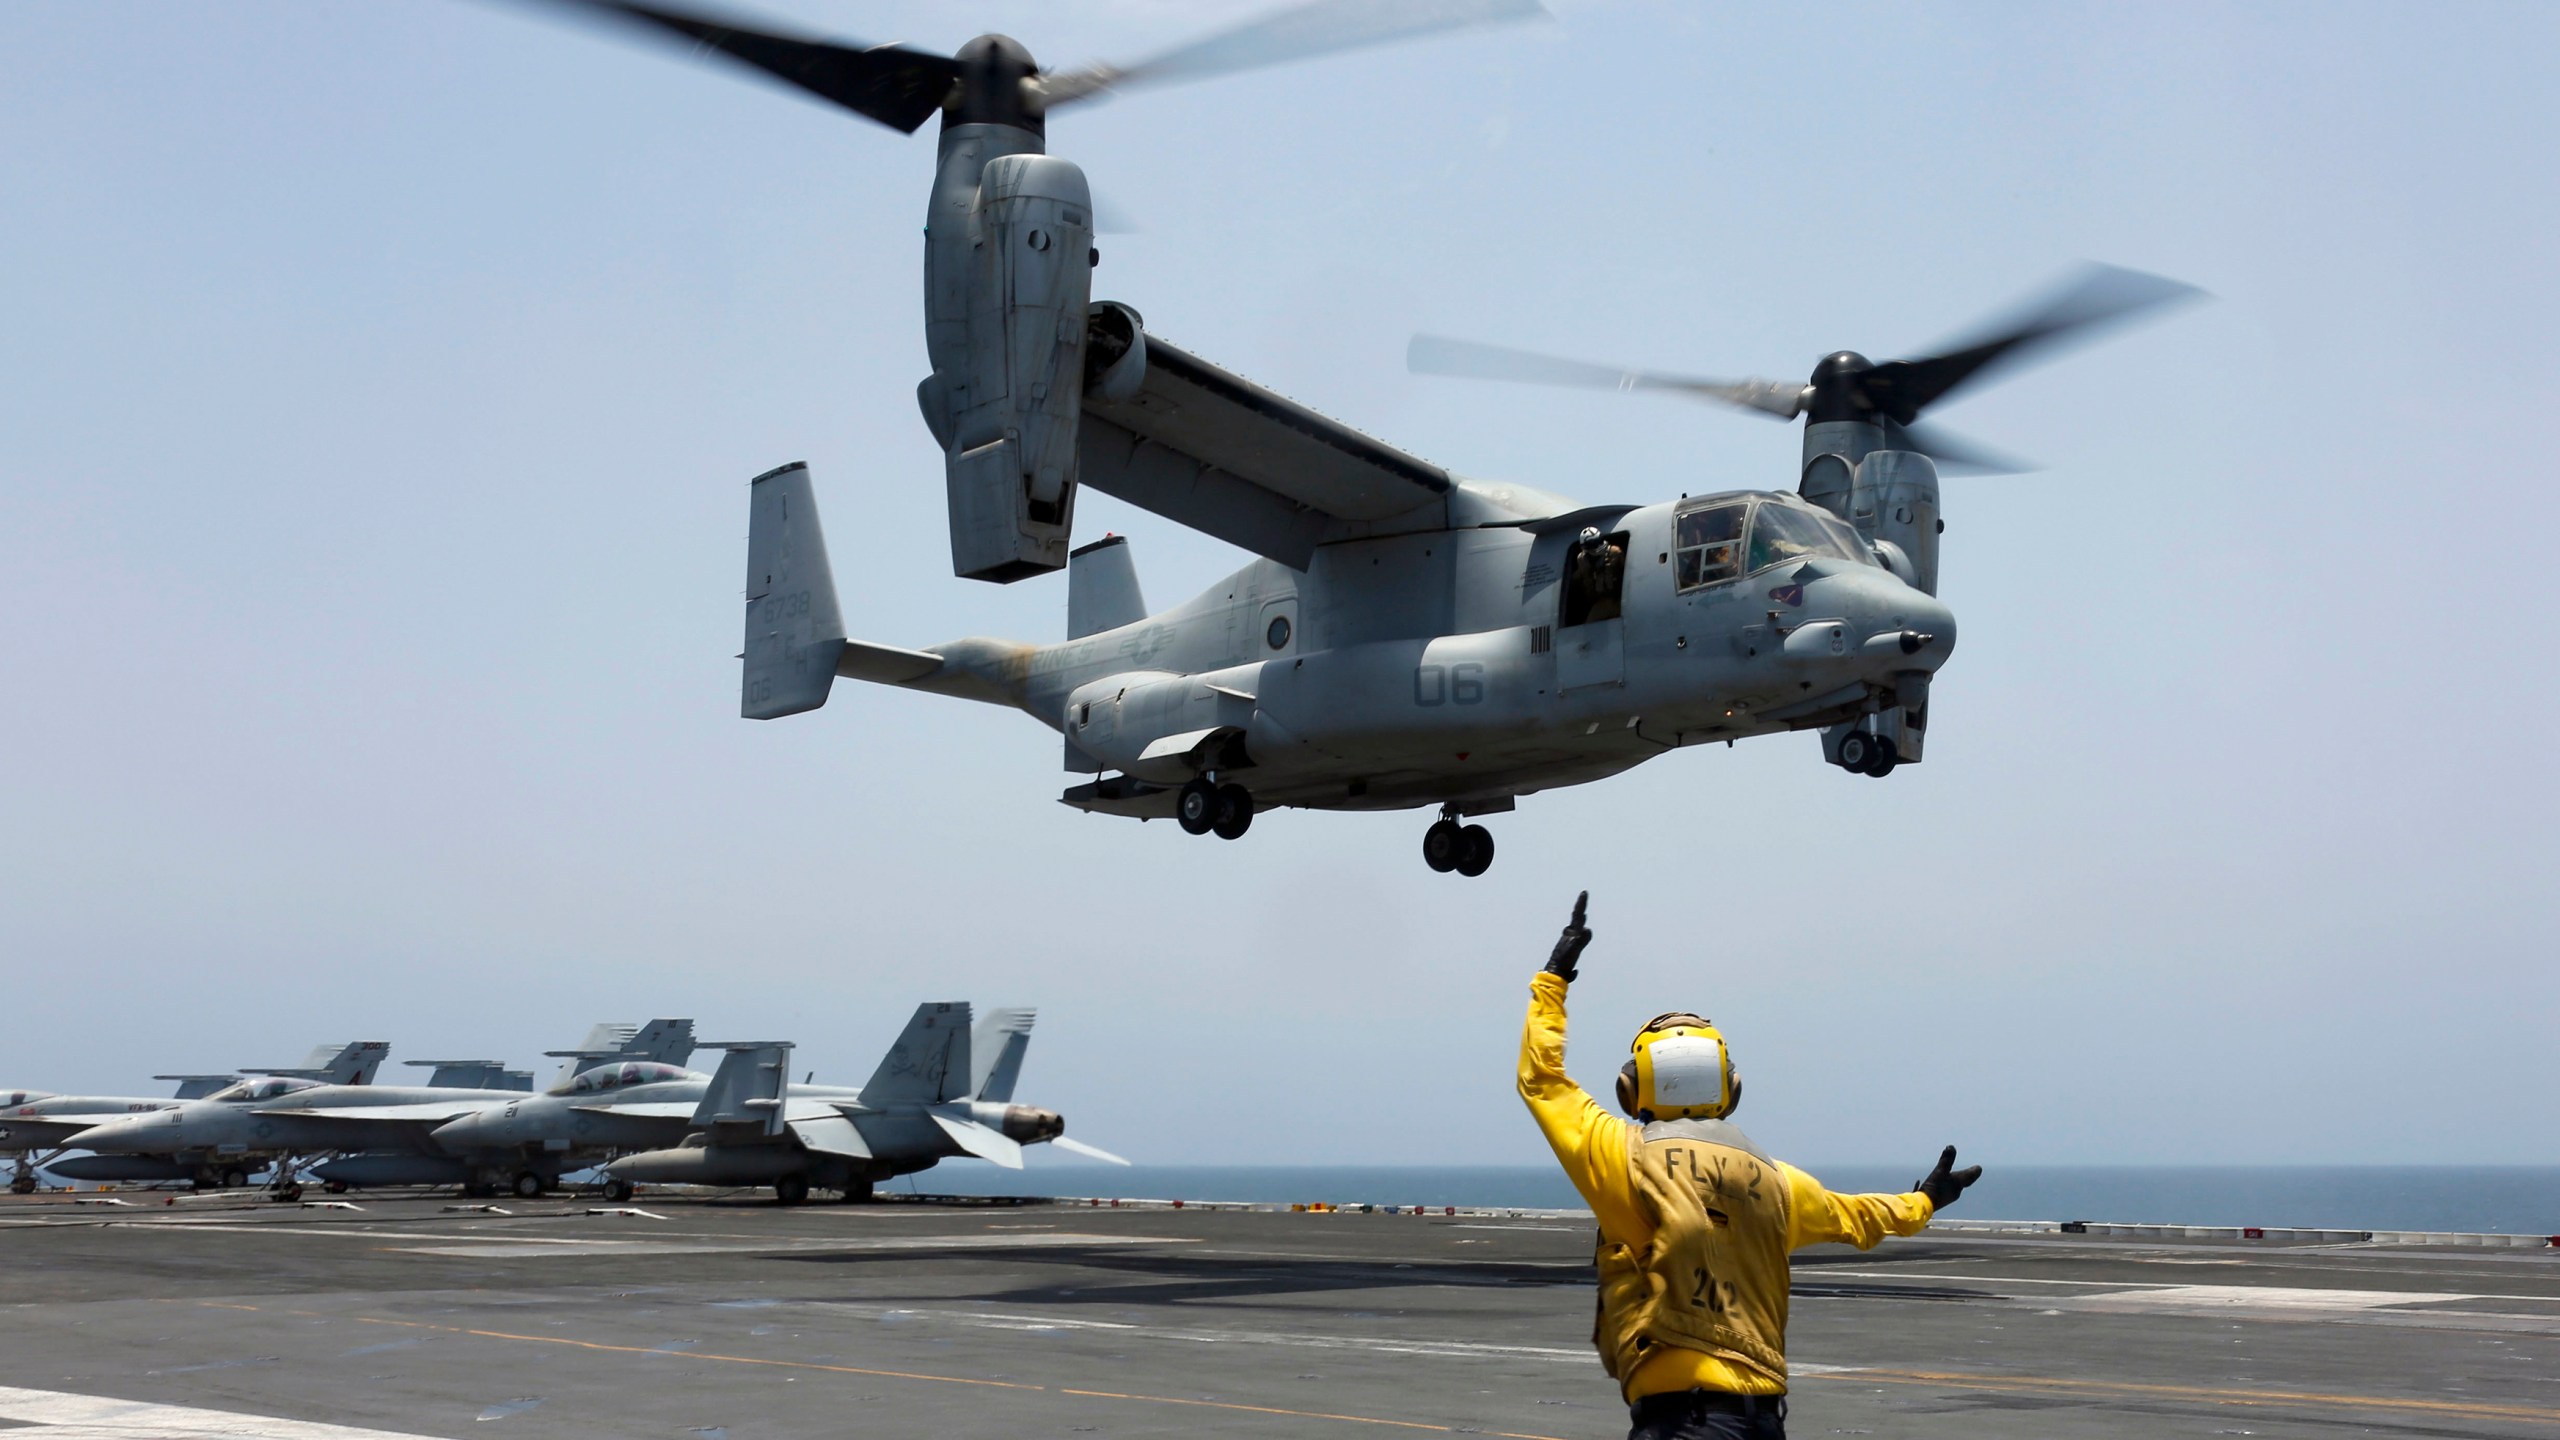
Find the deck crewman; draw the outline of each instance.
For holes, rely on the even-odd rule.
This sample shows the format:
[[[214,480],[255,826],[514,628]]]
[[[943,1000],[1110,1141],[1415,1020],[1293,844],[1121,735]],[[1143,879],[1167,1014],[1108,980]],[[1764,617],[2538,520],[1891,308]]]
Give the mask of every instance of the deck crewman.
[[[1724,1039],[1709,1020],[1683,1011],[1658,1016],[1638,1033],[1617,1081],[1617,1100],[1636,1124],[1613,1117],[1567,1076],[1564,1066],[1565,995],[1589,940],[1584,892],[1542,972],[1534,977],[1519,1063],[1518,1088],[1562,1165],[1598,1220],[1599,1301],[1593,1343],[1631,1408],[1631,1440],[1783,1440],[1790,1252],[1809,1245],[1836,1241],[1870,1249],[1887,1234],[1913,1235],[1980,1176],[1979,1165],[1955,1171],[1953,1145],[1908,1194],[1834,1194],[1801,1170],[1770,1158],[1728,1120],[1742,1090]]]

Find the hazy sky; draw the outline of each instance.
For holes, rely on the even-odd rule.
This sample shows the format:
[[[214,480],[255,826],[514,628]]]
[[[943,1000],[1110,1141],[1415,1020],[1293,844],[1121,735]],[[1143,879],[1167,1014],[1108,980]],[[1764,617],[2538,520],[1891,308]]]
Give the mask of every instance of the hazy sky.
[[[1922,1161],[1945,1139],[2001,1161],[2547,1161],[2560,1066],[2550,553],[2560,514],[2548,419],[2560,405],[2559,179],[2545,138],[2555,7],[1557,4],[1558,19],[1126,98],[1060,116],[1050,138],[1140,230],[1104,237],[1095,294],[1131,302],[1161,334],[1453,468],[1604,502],[1793,482],[1791,428],[1665,400],[1409,378],[1403,344],[1418,329],[1703,373],[1800,375],[1828,348],[1914,354],[2088,257],[2179,276],[2220,298],[1951,406],[1949,425],[2047,464],[2041,474],[1948,482],[1944,585],[1964,638],[1936,689],[1929,761],[1878,783],[1824,767],[1812,734],[1672,754],[1614,781],[1523,800],[1486,880],[1430,874],[1417,855],[1426,815],[1267,814],[1234,845],[1063,808],[1055,737],[1021,714],[844,682],[821,713],[759,724],[736,718],[746,478],[786,459],[811,461],[853,633],[896,643],[1063,633],[1063,579],[990,587],[949,575],[939,458],[918,415],[920,231],[933,148],[717,68],[508,5],[446,0],[174,6],[19,2],[0,21],[0,1080],[57,1089],[133,1089],[152,1071],[280,1062],[329,1037],[525,1061],[603,1017],[697,1014],[707,1038],[793,1036],[822,1079],[858,1081],[919,999],[1040,1005],[1023,1091],[1093,1142],[1148,1160],[1538,1163],[1510,1078],[1525,987],[1578,887],[1600,932],[1575,995],[1576,1070],[1602,1086],[1638,1020],[1672,1006],[1712,1013],[1734,1040],[1757,1138],[1806,1161]],[[1053,63],[1142,54],[1248,12],[1225,4],[774,2],[767,12],[837,34],[940,48],[1001,28]],[[1246,557],[1089,492],[1078,538],[1125,531],[1156,605],[1181,600]]]

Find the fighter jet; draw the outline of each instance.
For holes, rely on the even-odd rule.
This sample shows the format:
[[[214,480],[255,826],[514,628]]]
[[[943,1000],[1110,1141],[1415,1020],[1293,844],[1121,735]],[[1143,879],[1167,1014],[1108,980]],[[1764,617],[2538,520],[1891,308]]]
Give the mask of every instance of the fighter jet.
[[[71,1137],[67,1147],[94,1151],[93,1159],[112,1156],[170,1157],[178,1164],[234,1166],[251,1157],[278,1161],[274,1187],[279,1199],[298,1198],[300,1161],[313,1155],[366,1150],[411,1151],[431,1127],[480,1105],[522,1100],[521,1089],[323,1084],[296,1077],[254,1077],[207,1098],[102,1124]],[[443,1183],[466,1178],[449,1161],[414,1183]],[[690,1021],[661,1022],[686,1048],[691,1049]],[[403,1159],[437,1159],[431,1154]]]
[[[15,1153],[11,1190],[29,1194],[38,1187],[37,1172],[44,1169],[67,1178],[97,1181],[191,1180],[204,1187],[241,1185],[257,1166],[243,1167],[239,1157],[218,1154],[183,1160],[164,1152],[61,1160],[74,1136],[111,1122],[174,1109],[187,1102],[208,1098],[240,1083],[234,1074],[171,1074],[153,1078],[178,1083],[174,1097],[72,1096],[26,1091],[0,1093],[0,1148]],[[370,1082],[389,1050],[384,1041],[318,1045],[302,1065],[252,1073],[307,1084],[362,1085]]]
[[[681,1143],[620,1158],[607,1165],[608,1194],[628,1197],[635,1182],[740,1186],[772,1184],[780,1204],[801,1204],[813,1187],[834,1189],[846,1203],[866,1200],[879,1180],[927,1169],[945,1157],[972,1156],[1020,1169],[1024,1144],[1049,1143],[1114,1164],[1128,1161],[1064,1135],[1064,1118],[1052,1110],[1009,1104],[1035,1015],[1030,1010],[997,1010],[971,1035],[966,1005],[922,1005],[874,1075],[859,1090],[790,1084],[788,1043],[735,1042],[710,1086],[690,1112],[671,1104],[655,1112],[684,1135]]]

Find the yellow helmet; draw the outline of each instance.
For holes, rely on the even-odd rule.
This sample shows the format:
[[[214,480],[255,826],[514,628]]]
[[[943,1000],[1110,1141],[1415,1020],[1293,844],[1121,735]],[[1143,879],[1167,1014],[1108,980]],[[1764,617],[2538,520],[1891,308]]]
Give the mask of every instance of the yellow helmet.
[[[1650,1020],[1631,1042],[1631,1057],[1620,1070],[1616,1094],[1621,1108],[1642,1123],[1687,1118],[1721,1118],[1730,1115],[1739,1102],[1741,1083],[1724,1039],[1711,1021],[1688,1012],[1670,1012]]]

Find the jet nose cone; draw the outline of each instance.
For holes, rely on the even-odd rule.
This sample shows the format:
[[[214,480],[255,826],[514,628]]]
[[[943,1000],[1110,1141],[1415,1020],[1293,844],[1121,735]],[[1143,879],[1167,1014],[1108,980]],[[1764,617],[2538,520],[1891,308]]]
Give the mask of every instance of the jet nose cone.
[[[79,1132],[65,1142],[65,1148],[91,1151],[95,1153],[130,1153],[138,1148],[137,1143],[145,1122],[130,1120],[117,1120]]]

